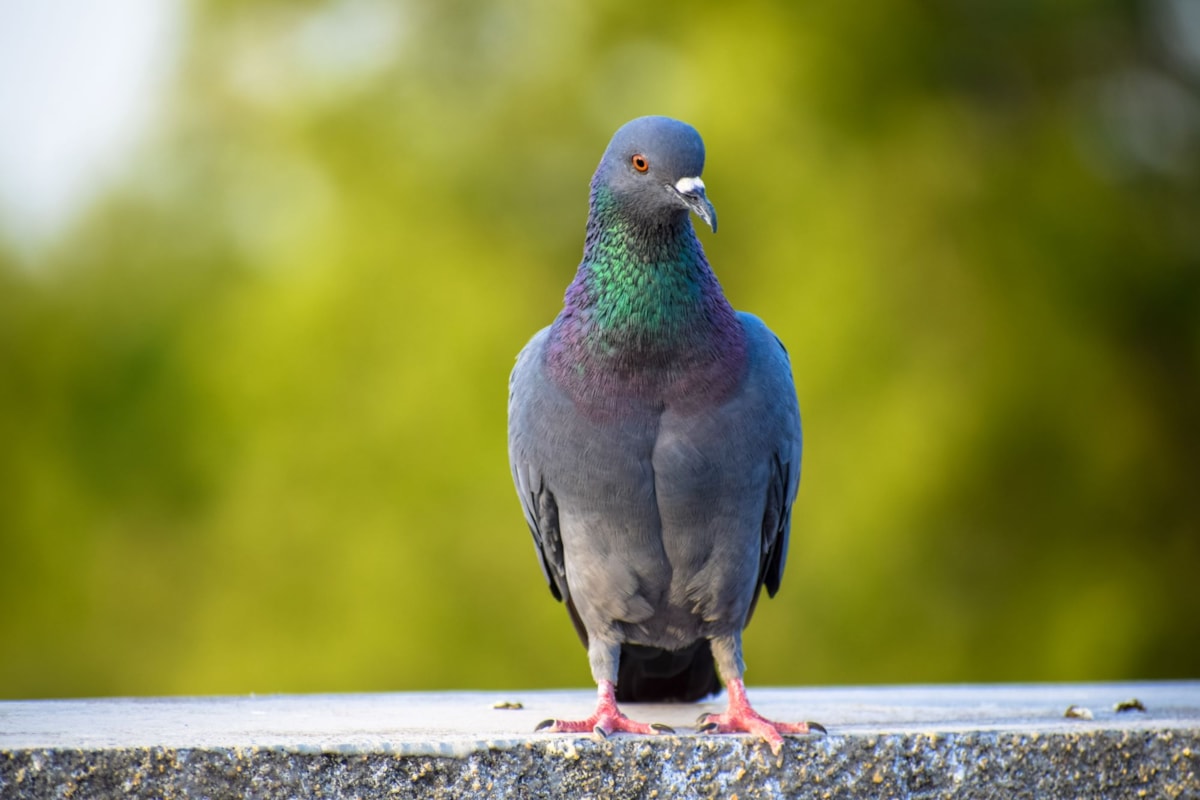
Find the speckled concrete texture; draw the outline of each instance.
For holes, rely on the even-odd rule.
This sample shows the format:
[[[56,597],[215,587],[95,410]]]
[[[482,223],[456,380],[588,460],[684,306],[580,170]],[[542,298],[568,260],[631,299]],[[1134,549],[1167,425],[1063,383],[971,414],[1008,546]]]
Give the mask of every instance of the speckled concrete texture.
[[[1200,799],[1200,682],[1139,684],[843,688],[751,691],[752,700],[770,717],[820,720],[830,734],[790,738],[778,759],[763,743],[740,736],[703,736],[684,730],[699,713],[721,705],[629,706],[631,717],[676,725],[678,736],[597,738],[530,733],[543,716],[574,716],[591,705],[591,692],[444,693],[16,702],[0,703],[0,798],[343,797],[366,798],[775,798],[1128,797]]]

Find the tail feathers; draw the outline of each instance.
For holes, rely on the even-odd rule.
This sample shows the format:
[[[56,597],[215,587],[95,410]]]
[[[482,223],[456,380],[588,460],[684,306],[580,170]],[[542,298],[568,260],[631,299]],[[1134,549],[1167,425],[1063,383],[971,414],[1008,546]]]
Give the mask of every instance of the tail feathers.
[[[628,644],[622,645],[619,666],[616,695],[618,702],[693,702],[721,691],[708,639],[702,639],[686,648],[674,651]]]

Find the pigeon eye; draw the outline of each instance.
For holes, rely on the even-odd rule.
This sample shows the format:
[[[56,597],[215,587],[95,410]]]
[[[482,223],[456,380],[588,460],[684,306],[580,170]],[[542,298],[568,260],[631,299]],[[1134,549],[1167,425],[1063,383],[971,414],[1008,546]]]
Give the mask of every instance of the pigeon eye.
[[[644,155],[639,153],[631,157],[631,162],[635,170],[641,173],[645,173],[649,168],[649,161]]]

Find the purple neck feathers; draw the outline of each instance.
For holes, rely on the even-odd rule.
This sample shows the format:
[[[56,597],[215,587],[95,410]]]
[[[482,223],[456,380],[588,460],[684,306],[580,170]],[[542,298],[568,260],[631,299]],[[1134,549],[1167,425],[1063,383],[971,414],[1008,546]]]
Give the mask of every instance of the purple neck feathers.
[[[600,416],[620,415],[622,407],[637,404],[653,408],[698,409],[720,402],[739,385],[745,366],[746,344],[743,328],[710,267],[685,212],[659,225],[637,224],[617,216],[604,192],[594,190],[583,259],[565,295],[564,307],[553,324],[545,356],[548,374],[576,403]]]

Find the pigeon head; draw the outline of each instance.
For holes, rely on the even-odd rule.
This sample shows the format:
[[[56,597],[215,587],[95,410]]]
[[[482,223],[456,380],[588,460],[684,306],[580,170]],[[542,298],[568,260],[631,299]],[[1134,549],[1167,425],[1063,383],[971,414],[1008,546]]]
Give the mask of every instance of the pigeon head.
[[[705,155],[704,145],[698,132],[688,124],[663,116],[648,116],[632,120],[617,130],[607,148],[593,179],[593,205],[604,204],[607,210],[635,224],[656,227],[691,212],[696,213],[715,233],[717,221],[715,210],[706,196],[704,183],[701,179]]]

